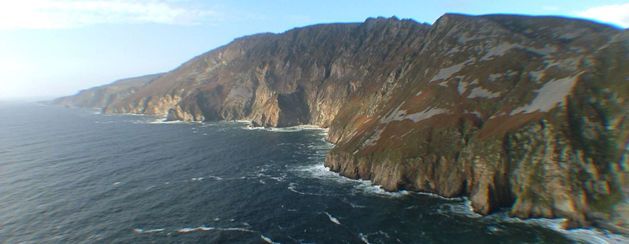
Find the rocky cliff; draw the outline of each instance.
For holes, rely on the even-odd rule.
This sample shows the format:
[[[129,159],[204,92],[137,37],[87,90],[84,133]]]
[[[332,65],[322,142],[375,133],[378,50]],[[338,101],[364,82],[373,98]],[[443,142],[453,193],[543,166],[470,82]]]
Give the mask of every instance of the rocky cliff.
[[[244,37],[197,57],[120,98],[103,103],[106,113],[140,113],[166,117],[170,120],[203,121],[245,119],[262,126],[285,126],[312,124],[329,128],[329,140],[336,144],[324,163],[332,169],[350,178],[368,179],[392,191],[402,189],[431,192],[446,196],[469,196],[475,211],[484,214],[507,207],[512,215],[520,217],[566,217],[575,227],[594,223],[613,223],[620,232],[627,229],[627,189],[629,134],[629,68],[628,63],[629,35],[626,30],[577,19],[504,15],[471,16],[447,14],[431,25],[393,18],[370,18],[363,23],[318,25],[295,29],[279,34],[261,34]],[[90,101],[69,99],[76,105],[91,106]]]

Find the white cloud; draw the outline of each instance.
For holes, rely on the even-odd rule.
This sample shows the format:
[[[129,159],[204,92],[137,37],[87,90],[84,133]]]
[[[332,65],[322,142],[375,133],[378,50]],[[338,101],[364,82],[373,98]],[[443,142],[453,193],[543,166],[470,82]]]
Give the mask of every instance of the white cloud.
[[[115,1],[93,0],[78,1],[66,0],[21,0],[9,3],[5,2],[0,10],[0,30],[5,29],[55,29],[72,28],[98,24],[143,23],[152,23],[178,25],[185,25],[198,24],[215,20],[220,17],[216,11],[178,6],[174,2],[164,1]]]
[[[616,4],[593,7],[577,13],[578,16],[618,25],[625,28],[629,27],[629,3],[625,3],[623,4]]]

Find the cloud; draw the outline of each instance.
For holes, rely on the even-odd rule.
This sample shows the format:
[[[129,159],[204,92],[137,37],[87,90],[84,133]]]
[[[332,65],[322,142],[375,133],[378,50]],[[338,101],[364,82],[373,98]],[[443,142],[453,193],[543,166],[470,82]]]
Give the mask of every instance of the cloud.
[[[0,11],[0,29],[58,29],[73,28],[99,24],[128,24],[151,23],[175,25],[191,25],[204,23],[220,18],[220,13],[206,9],[196,9],[188,7],[179,6],[170,1],[115,1],[93,0],[76,1],[66,0],[21,0],[8,3],[4,3]]]
[[[579,12],[575,15],[582,17],[596,20],[609,23],[615,24],[625,28],[629,27],[629,3],[622,4],[616,4],[599,6],[590,8]]]

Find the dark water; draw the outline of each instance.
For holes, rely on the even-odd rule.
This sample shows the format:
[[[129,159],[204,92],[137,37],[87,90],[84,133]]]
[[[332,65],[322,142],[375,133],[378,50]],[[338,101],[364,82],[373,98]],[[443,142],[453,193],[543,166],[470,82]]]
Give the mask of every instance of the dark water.
[[[261,243],[268,241],[284,243],[500,243],[526,242],[541,243],[570,243],[567,235],[539,225],[507,218],[500,214],[481,217],[470,212],[464,199],[446,199],[420,194],[386,193],[365,182],[347,180],[323,168],[324,156],[331,146],[323,141],[324,132],[318,130],[284,131],[248,130],[243,123],[173,124],[155,124],[153,118],[138,116],[109,116],[94,114],[89,111],[31,104],[0,104],[0,243],[110,243],[114,242],[133,243],[153,242],[166,243],[200,242]]]

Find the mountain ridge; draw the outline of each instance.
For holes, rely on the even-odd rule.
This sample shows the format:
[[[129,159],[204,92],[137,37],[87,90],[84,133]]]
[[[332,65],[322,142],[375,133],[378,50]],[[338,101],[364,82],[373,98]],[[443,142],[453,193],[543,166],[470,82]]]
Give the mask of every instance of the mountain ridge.
[[[475,211],[484,214],[509,206],[511,215],[519,217],[566,217],[572,226],[612,223],[618,230],[627,232],[626,213],[627,164],[629,133],[627,128],[629,88],[626,81],[629,72],[626,65],[629,35],[622,29],[578,19],[505,15],[473,16],[447,13],[431,25],[393,18],[369,18],[364,23],[326,24],[297,28],[278,34],[265,33],[238,38],[230,43],[195,57],[177,68],[102,106],[107,113],[138,113],[165,117],[169,120],[202,121],[247,119],[260,126],[287,126],[311,124],[329,128],[328,140],[336,144],[326,159],[325,165],[347,177],[371,180],[389,190],[406,189],[436,193],[445,196],[469,196]],[[75,105],[89,107],[89,103],[77,101]]]

